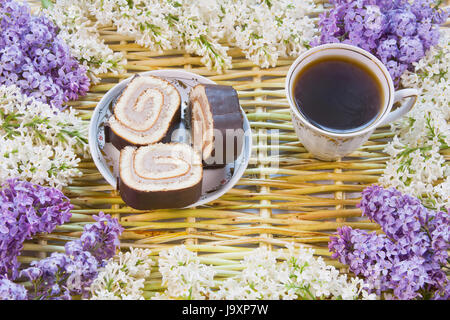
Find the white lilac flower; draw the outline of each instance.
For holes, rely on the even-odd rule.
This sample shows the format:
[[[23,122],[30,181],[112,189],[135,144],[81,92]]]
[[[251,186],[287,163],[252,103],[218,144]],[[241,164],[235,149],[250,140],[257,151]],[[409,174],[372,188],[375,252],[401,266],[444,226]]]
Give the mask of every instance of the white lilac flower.
[[[213,294],[213,299],[227,299],[250,300],[261,299],[268,300],[291,299],[295,299],[291,292],[287,292],[283,282],[288,281],[288,273],[286,269],[286,264],[277,264],[277,260],[280,256],[278,252],[273,252],[265,249],[259,248],[245,256],[242,262],[244,267],[239,276],[227,279],[219,286],[219,290]]]
[[[104,70],[114,70],[121,57],[113,55],[100,40],[95,28],[103,26],[114,26],[118,34],[133,38],[137,44],[144,46],[153,51],[159,51],[175,49],[185,49],[188,53],[202,56],[201,61],[207,68],[222,71],[231,67],[231,57],[227,54],[228,47],[223,44],[229,43],[241,49],[249,60],[262,67],[275,66],[279,57],[296,56],[308,47],[316,32],[313,21],[308,15],[322,5],[317,5],[311,0],[273,0],[269,1],[253,0],[238,1],[234,0],[200,0],[193,2],[189,0],[136,0],[132,1],[122,0],[57,0],[55,4],[45,11],[61,29],[62,35],[72,48],[76,57],[81,58],[95,80],[98,73]],[[102,63],[98,66],[100,59]]]
[[[152,267],[154,263],[150,256],[151,251],[147,249],[131,248],[129,252],[121,252],[107,262],[106,266],[101,269],[97,277],[92,283],[91,288],[91,300],[140,300],[144,299],[143,292],[145,281],[150,275]]]
[[[156,295],[153,299],[176,299],[199,300],[207,299],[211,294],[211,287],[215,285],[213,280],[215,273],[214,269],[210,266],[205,265],[200,263],[196,253],[190,251],[183,245],[161,251],[158,262],[159,266],[159,271],[162,276],[162,285],[167,287],[164,293]]]
[[[222,299],[229,300],[282,299],[286,300],[299,299],[375,299],[376,295],[367,293],[364,282],[357,278],[350,279],[335,268],[326,264],[321,257],[314,257],[314,250],[305,248],[295,249],[290,245],[287,252],[282,250],[274,251],[262,248],[249,252],[242,261],[243,269],[239,275],[222,281],[214,281],[215,271],[213,267],[200,263],[197,253],[189,251],[185,246],[181,245],[160,252],[158,259],[159,271],[162,277],[162,284],[165,288],[164,292],[155,294],[151,299],[191,299],[200,300],[209,299],[213,300]],[[102,269],[91,287],[92,299],[144,299],[143,289],[145,280],[149,279],[151,267],[153,263],[149,256],[151,252],[132,248],[130,252],[122,253],[108,261],[107,265]]]
[[[431,48],[426,56],[415,64],[415,71],[405,73],[402,77],[401,82],[404,87],[414,87],[420,89],[421,93],[416,104],[406,117],[392,125],[392,130],[397,133],[392,142],[388,144],[385,150],[391,157],[379,182],[386,187],[394,187],[401,191],[418,197],[426,206],[437,209],[450,206],[450,192],[449,183],[450,167],[444,156],[439,152],[443,149],[448,148],[450,144],[450,93],[448,89],[450,85],[450,30],[444,28],[441,32],[440,42],[438,46]]]
[[[95,25],[89,18],[89,13],[86,6],[83,1],[62,0],[58,0],[49,8],[42,9],[43,14],[48,16],[60,29],[58,35],[69,45],[72,55],[78,60],[80,64],[84,65],[92,82],[97,83],[100,81],[99,74],[110,72],[116,74],[124,71],[123,65],[127,63],[121,52],[115,52],[104,43],[99,34]]]
[[[274,66],[279,57],[296,56],[305,51],[315,34],[315,30],[313,20],[306,15],[314,10],[314,2],[301,0],[291,1],[286,0],[270,1],[249,0],[245,1],[226,1],[224,6],[229,12],[226,14],[236,18],[225,25],[227,33],[227,38],[229,42],[240,48],[253,63],[262,67],[267,67]]]
[[[10,178],[18,178],[39,184],[48,185],[59,188],[70,183],[73,177],[80,176],[81,172],[77,168],[80,159],[77,155],[87,153],[87,124],[78,117],[75,110],[70,108],[64,111],[56,110],[49,105],[22,94],[16,86],[0,86],[0,184]]]
[[[364,282],[356,278],[348,280],[346,275],[340,275],[337,269],[326,264],[321,257],[314,257],[313,250],[304,248],[296,249],[289,247],[289,252],[285,253],[281,251],[271,251],[265,248],[259,248],[244,258],[243,262],[244,268],[240,275],[226,280],[219,286],[219,290],[213,293],[212,299],[232,299],[245,300],[262,299],[266,300],[271,299],[354,299],[360,298],[365,299],[375,299],[376,295],[369,295],[364,288]]]

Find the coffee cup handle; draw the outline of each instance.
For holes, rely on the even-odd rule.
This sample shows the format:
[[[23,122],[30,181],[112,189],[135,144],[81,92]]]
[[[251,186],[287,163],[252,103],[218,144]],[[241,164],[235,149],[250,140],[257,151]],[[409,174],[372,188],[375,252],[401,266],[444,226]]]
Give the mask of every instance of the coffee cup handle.
[[[409,99],[395,110],[389,113],[385,118],[378,126],[383,126],[388,124],[399,119],[412,109],[416,102],[418,97],[419,91],[416,89],[410,88],[412,89],[403,89],[395,92],[394,99],[394,103],[398,102],[404,99]]]

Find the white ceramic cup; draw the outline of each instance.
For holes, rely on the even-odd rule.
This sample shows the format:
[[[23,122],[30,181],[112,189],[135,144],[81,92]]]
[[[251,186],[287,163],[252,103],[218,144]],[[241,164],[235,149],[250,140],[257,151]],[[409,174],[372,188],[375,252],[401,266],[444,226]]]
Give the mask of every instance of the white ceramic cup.
[[[367,141],[376,128],[387,124],[400,118],[412,109],[417,99],[418,90],[414,89],[406,89],[395,91],[393,81],[388,71],[382,62],[370,53],[355,46],[338,43],[332,43],[319,46],[313,48],[300,55],[291,66],[286,77],[286,95],[289,102],[294,128],[299,139],[308,151],[316,157],[322,160],[336,160],[354,151]],[[377,117],[370,125],[359,130],[343,133],[337,133],[324,130],[315,126],[306,119],[298,109],[293,95],[294,89],[294,81],[298,73],[306,66],[315,60],[323,58],[327,56],[340,57],[344,57],[351,60],[358,61],[368,67],[378,79],[382,88],[383,104]],[[393,111],[391,111],[393,104],[403,99],[407,99],[403,104]]]

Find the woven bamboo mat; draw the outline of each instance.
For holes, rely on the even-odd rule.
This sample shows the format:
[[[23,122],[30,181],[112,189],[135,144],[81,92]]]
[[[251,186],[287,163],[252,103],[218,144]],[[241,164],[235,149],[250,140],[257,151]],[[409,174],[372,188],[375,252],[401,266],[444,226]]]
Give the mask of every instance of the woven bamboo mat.
[[[81,112],[87,122],[93,110],[104,94],[117,83],[137,72],[161,69],[182,69],[208,77],[219,84],[232,85],[238,92],[241,104],[251,124],[253,135],[253,148],[250,163],[244,175],[235,187],[222,197],[204,206],[191,209],[173,210],[138,211],[126,206],[116,191],[104,180],[91,159],[85,158],[79,165],[84,175],[63,190],[75,207],[71,221],[57,228],[54,233],[40,236],[34,240],[26,243],[20,261],[27,262],[56,251],[63,251],[64,242],[80,236],[84,224],[94,222],[92,215],[102,211],[118,218],[125,229],[121,237],[121,248],[125,249],[131,246],[153,249],[156,256],[160,250],[183,243],[190,249],[198,252],[202,262],[216,266],[219,278],[234,275],[242,268],[239,262],[251,249],[260,246],[278,247],[288,242],[311,247],[330,264],[343,268],[338,262],[331,259],[327,246],[329,235],[339,227],[345,225],[368,230],[378,230],[378,225],[360,217],[362,212],[354,206],[359,202],[360,191],[378,180],[389,157],[383,151],[386,141],[394,136],[387,127],[377,129],[368,142],[347,157],[335,162],[324,162],[313,158],[299,142],[292,126],[288,103],[284,91],[285,76],[293,59],[280,59],[274,68],[264,69],[254,66],[237,48],[231,48],[229,53],[233,58],[233,68],[220,75],[206,69],[200,62],[200,58],[177,50],[155,53],[134,43],[133,39],[120,36],[111,28],[105,28],[99,31],[105,41],[113,50],[122,52],[128,61],[125,73],[119,75],[103,74],[101,83],[93,86],[87,96],[71,104]],[[150,280],[146,285],[146,290],[157,290],[161,288],[160,275],[155,267]]]

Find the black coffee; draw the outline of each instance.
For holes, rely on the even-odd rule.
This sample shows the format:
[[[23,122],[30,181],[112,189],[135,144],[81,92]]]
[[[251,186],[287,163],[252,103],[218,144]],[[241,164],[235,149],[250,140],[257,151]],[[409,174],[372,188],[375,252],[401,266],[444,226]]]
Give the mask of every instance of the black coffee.
[[[383,102],[382,89],[381,84],[374,73],[367,67],[352,60],[348,60],[344,57],[324,57],[305,66],[294,80],[294,97],[298,109],[311,124],[324,130],[339,133],[356,131],[368,126],[376,119],[381,109]]]

